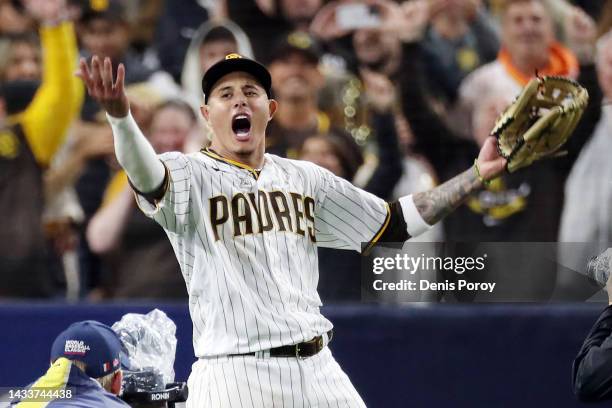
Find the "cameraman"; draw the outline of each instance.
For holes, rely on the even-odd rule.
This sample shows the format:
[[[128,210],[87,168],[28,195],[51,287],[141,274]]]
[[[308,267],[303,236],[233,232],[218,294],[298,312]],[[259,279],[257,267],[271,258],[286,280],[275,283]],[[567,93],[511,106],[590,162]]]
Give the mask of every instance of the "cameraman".
[[[122,376],[120,357],[122,344],[116,333],[110,327],[92,320],[73,323],[56,338],[51,349],[51,365],[46,374],[34,382],[29,388],[33,389],[37,388],[43,393],[64,398],[53,398],[47,403],[46,408],[71,407],[93,408],[100,407],[114,408],[119,407],[130,407],[117,396],[121,393]],[[28,406],[28,401],[14,401],[11,406],[21,407]]]

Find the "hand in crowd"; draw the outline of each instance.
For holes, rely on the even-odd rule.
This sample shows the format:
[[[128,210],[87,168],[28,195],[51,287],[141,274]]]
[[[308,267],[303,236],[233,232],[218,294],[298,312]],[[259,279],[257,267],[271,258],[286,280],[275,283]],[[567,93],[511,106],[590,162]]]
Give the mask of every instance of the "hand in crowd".
[[[367,0],[352,3],[364,3],[375,8],[380,19],[380,25],[378,28],[386,32],[394,33],[403,41],[409,42],[421,40],[430,19],[430,11],[429,0],[417,0],[405,1],[401,5],[389,0]],[[310,30],[312,34],[324,41],[328,41],[342,37],[351,33],[352,30],[340,27],[337,23],[336,14],[337,8],[344,5],[348,2],[342,1],[332,1],[322,8],[317,14],[311,23]],[[472,2],[477,0],[464,0]]]
[[[368,3],[376,8],[381,21],[380,28],[383,32],[391,33],[395,35],[403,41],[408,42],[417,41],[421,39],[429,22],[429,11],[428,0],[414,0],[405,2],[400,5],[388,0],[369,0]]]
[[[395,87],[388,77],[382,74],[373,71],[369,69],[364,68],[359,71],[364,85],[367,102],[371,108],[380,113],[390,112],[396,99]]]
[[[66,4],[66,0],[21,0],[25,8],[32,17],[41,23],[47,25],[54,25],[58,23],[66,17],[66,12],[67,8]]]
[[[349,34],[352,30],[345,29],[338,26],[336,18],[336,12],[338,7],[347,3],[342,1],[331,1],[319,10],[311,23],[309,30],[312,35],[323,41],[330,41],[344,36]]]
[[[400,39],[405,42],[415,42],[421,40],[430,21],[431,17],[431,11],[429,5],[428,0],[415,0],[402,3],[402,13],[399,14],[400,20],[398,20],[396,30]]]
[[[568,45],[577,56],[581,62],[591,62],[594,56],[594,49],[597,36],[597,29],[595,21],[579,7],[572,7],[570,12],[565,16],[564,23],[565,32]]]
[[[430,15],[432,18],[437,16],[439,13],[443,12],[453,6],[457,6],[463,11],[463,15],[469,20],[474,18],[478,10],[482,5],[482,0],[430,0],[427,1],[429,8]]]
[[[482,6],[482,0],[455,0],[459,2],[464,12],[465,17],[470,20],[476,17],[477,12]]]
[[[76,139],[73,146],[73,151],[76,157],[83,161],[86,161],[93,158],[105,156],[113,154],[114,150],[114,145],[111,128],[107,125],[94,125],[80,124],[87,131],[75,132]]]
[[[265,14],[269,16],[275,15],[276,11],[276,1],[272,0],[255,0],[255,2],[260,10]]]
[[[80,59],[80,70],[78,74],[84,81],[89,95],[105,109],[108,114],[114,117],[125,117],[129,112],[129,104],[124,85],[125,79],[125,68],[123,64],[119,64],[115,81],[113,78],[112,64],[109,58],[105,58],[103,63],[98,55],[93,55],[90,68],[84,58]]]
[[[63,217],[50,221],[49,221],[44,224],[45,236],[53,246],[54,250],[59,254],[63,254],[76,248],[78,244],[78,234],[71,219],[68,217]]]

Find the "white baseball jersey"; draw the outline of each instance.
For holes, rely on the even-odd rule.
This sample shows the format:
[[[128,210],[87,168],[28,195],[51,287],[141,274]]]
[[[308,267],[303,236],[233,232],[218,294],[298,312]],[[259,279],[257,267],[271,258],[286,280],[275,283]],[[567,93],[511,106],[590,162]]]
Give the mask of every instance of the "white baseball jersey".
[[[361,242],[374,242],[379,238],[389,221],[389,208],[385,201],[356,187],[328,171],[309,162],[290,160],[267,154],[261,172],[221,157],[210,150],[187,155],[175,152],[159,155],[169,171],[169,186],[162,200],[154,206],[142,197],[137,197],[141,209],[164,227],[175,251],[187,286],[190,312],[193,323],[194,350],[197,357],[248,353],[307,341],[330,330],[333,325],[319,313],[321,302],[317,293],[318,273],[317,245],[328,247],[361,251]],[[355,270],[355,279],[359,279],[360,272]]]

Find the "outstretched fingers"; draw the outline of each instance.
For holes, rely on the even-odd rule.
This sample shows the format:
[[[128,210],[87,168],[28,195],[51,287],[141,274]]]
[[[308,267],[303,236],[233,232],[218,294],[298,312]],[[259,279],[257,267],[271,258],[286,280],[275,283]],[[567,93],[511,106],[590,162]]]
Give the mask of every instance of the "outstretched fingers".
[[[89,95],[107,111],[111,116],[118,117],[125,117],[129,112],[129,102],[125,93],[125,78],[126,72],[124,64],[119,64],[116,75],[116,79],[114,79],[112,61],[108,58],[103,58],[93,55],[90,66],[84,58],[79,61],[79,70],[76,74],[82,78],[87,88]]]
[[[121,63],[120,63],[117,70],[117,76],[116,81],[113,85],[113,93],[116,95],[120,95],[124,93],[125,75],[125,66]]]
[[[87,88],[90,93],[93,88],[93,83],[90,71],[87,62],[85,58],[80,58],[79,63],[79,70],[77,74],[84,82]]]
[[[102,68],[101,73],[102,87],[104,92],[104,96],[108,98],[108,97],[112,96],[113,81],[112,64],[110,59],[108,57],[104,59]]]
[[[102,65],[98,56],[94,55],[92,58],[91,67],[92,89],[93,87],[94,97],[98,97],[102,96],[103,92],[102,71]]]

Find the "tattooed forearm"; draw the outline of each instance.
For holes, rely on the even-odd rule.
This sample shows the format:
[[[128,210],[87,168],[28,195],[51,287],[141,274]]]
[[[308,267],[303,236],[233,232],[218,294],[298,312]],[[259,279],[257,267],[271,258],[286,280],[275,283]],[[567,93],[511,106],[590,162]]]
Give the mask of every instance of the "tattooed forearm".
[[[449,214],[456,208],[473,192],[482,187],[482,182],[479,180],[473,167],[472,167],[439,186],[431,190],[413,195],[414,203],[423,219],[430,225],[433,225]]]

